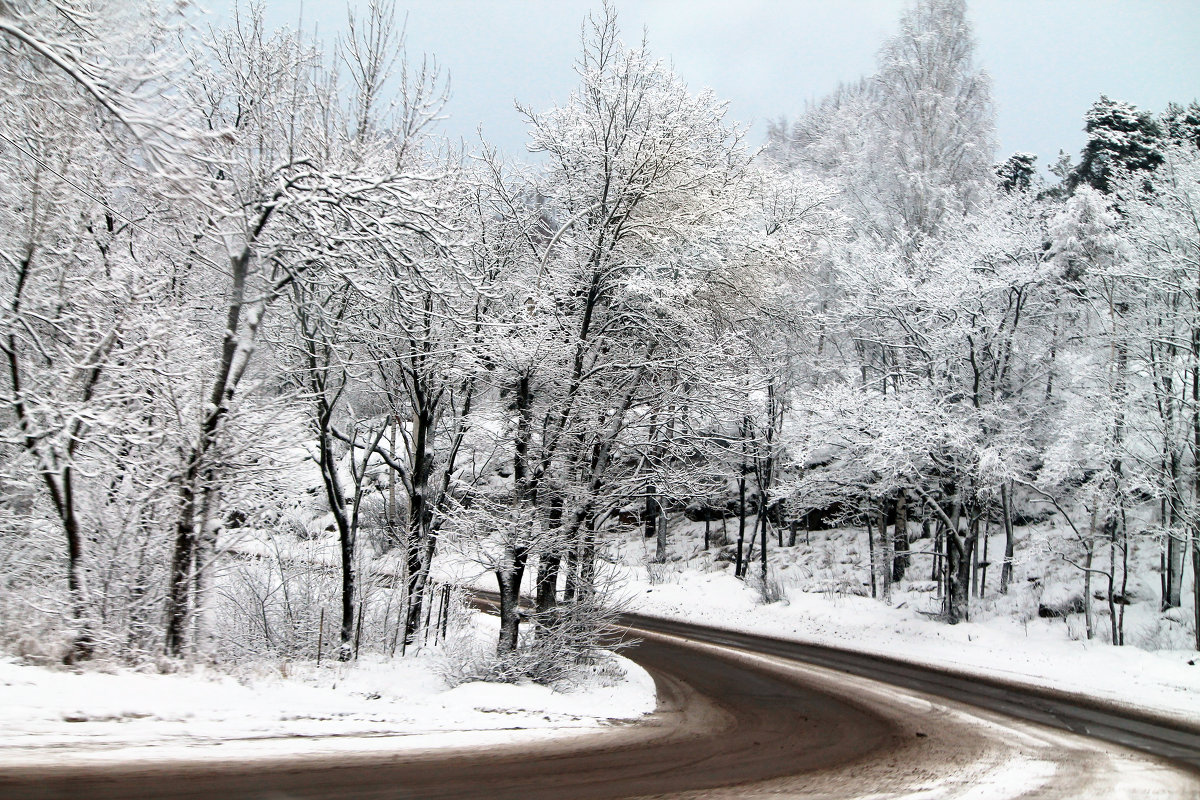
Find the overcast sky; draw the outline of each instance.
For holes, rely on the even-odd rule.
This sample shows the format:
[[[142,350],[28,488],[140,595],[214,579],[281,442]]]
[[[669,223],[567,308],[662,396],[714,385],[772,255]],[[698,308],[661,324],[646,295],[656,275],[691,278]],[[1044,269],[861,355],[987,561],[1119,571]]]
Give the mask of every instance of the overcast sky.
[[[1076,157],[1083,143],[1082,114],[1101,93],[1159,113],[1169,100],[1187,102],[1200,97],[1200,1],[1186,0],[973,0],[968,6],[978,46],[977,61],[992,75],[999,144],[998,160],[1017,150],[1035,153],[1044,168],[1063,148]],[[906,0],[616,0],[624,40],[634,41],[646,30],[652,53],[670,62],[691,88],[710,87],[730,103],[729,119],[751,125],[751,142],[762,142],[766,120],[794,115],[838,85],[874,71],[874,56],[881,42],[895,31]],[[509,156],[524,155],[525,128],[513,105],[515,99],[538,110],[563,101],[576,82],[572,67],[578,51],[581,21],[601,0],[397,0],[398,13],[407,15],[409,58],[429,54],[451,75],[452,95],[442,133],[476,142],[476,129]],[[269,0],[267,14],[270,25],[317,27],[326,37],[345,28],[345,9],[337,0]],[[208,0],[217,20],[233,0]]]

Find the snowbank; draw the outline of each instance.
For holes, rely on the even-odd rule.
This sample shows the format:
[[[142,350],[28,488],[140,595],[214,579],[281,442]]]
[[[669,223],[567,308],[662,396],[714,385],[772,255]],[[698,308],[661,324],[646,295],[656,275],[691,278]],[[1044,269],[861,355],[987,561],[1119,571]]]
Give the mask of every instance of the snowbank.
[[[1133,646],[1117,647],[1095,641],[1069,639],[1062,620],[1034,620],[1022,623],[1002,618],[950,626],[910,607],[900,608],[861,596],[799,591],[789,586],[786,602],[762,605],[755,589],[725,572],[710,572],[674,565],[674,571],[657,574],[653,584],[633,571],[627,590],[631,611],[712,626],[837,647],[1026,684],[1093,696],[1120,706],[1147,709],[1164,716],[1197,723],[1200,718],[1200,653],[1182,650],[1146,651]]]
[[[72,763],[178,759],[239,759],[330,752],[390,751],[500,743],[590,732],[618,720],[634,719],[655,709],[654,680],[642,669],[625,658],[566,693],[535,685],[464,684],[449,690],[438,677],[434,655],[423,654],[402,659],[366,659],[349,665],[335,663],[244,666],[234,676],[200,669],[184,674],[159,674],[96,664],[83,671],[23,665],[0,659],[0,765]]]

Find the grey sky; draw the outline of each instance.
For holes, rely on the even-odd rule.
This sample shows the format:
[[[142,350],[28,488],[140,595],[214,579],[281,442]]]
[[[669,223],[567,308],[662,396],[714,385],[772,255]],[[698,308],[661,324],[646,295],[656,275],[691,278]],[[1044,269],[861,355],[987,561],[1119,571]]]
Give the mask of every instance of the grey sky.
[[[1044,168],[1062,148],[1076,157],[1083,143],[1082,116],[1101,93],[1159,113],[1168,101],[1187,102],[1200,96],[1200,1],[1182,0],[968,0],[979,62],[992,75],[997,117],[1000,159],[1017,150],[1036,153]],[[730,103],[730,119],[752,124],[751,143],[762,142],[766,120],[801,112],[806,102],[874,70],[874,55],[883,39],[895,31],[906,0],[615,0],[624,39],[633,41],[646,29],[652,53],[673,63],[676,71],[694,90],[707,86]],[[406,13],[409,57],[431,54],[451,74],[452,94],[442,132],[474,142],[478,126],[487,140],[518,159],[524,155],[525,128],[513,105],[514,99],[540,110],[563,100],[576,82],[572,67],[579,48],[580,25],[589,10],[599,9],[600,0],[396,0],[399,13]],[[305,28],[328,34],[344,29],[345,11],[341,2],[275,0],[269,3],[268,22],[294,26],[302,12]],[[231,0],[211,3],[211,8],[228,8]]]

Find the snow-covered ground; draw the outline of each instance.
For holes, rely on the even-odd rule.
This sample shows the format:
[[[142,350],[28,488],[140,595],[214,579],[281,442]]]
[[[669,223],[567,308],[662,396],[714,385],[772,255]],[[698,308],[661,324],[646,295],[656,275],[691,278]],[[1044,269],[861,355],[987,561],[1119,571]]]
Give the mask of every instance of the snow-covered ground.
[[[1083,635],[1082,614],[1053,619],[1037,617],[1038,599],[1069,590],[1073,576],[1050,559],[1025,549],[1011,593],[973,600],[973,621],[951,626],[933,616],[936,599],[927,580],[906,581],[896,587],[891,605],[860,594],[867,590],[854,568],[862,564],[853,544],[854,531],[814,532],[812,545],[778,549],[770,546],[771,571],[787,596],[780,602],[764,603],[757,588],[733,577],[733,566],[702,550],[702,524],[679,522],[672,527],[672,559],[663,565],[649,564],[655,543],[629,540],[622,555],[626,582],[624,592],[631,611],[713,626],[826,645],[1099,698],[1117,705],[1139,708],[1200,725],[1200,653],[1178,646],[1188,638],[1166,629],[1180,627],[1170,620],[1181,615],[1169,612],[1165,621],[1149,596],[1128,607],[1127,639],[1138,644],[1116,648],[1100,638],[1089,640]],[[919,562],[909,571],[917,578],[927,577],[928,564]],[[1022,531],[1026,546],[1036,544],[1038,531]],[[1103,634],[1108,618],[1100,615],[1097,626]],[[751,576],[760,570],[757,562],[751,566]]]
[[[25,665],[14,659],[0,660],[0,764],[165,759],[221,759],[337,751],[412,750],[580,734],[654,710],[654,682],[640,667],[622,658],[567,693],[533,685],[463,684],[451,689],[439,676],[441,653],[433,648],[393,660],[370,654],[357,663],[266,662],[216,670],[197,667],[171,674],[100,664],[81,669]],[[1038,616],[1038,605],[1077,594],[1078,576],[1037,544],[1054,530],[1022,529],[1016,581],[1007,596],[995,592],[995,574],[986,598],[973,600],[973,621],[952,627],[935,618],[936,596],[919,558],[888,604],[868,596],[862,531],[813,532],[811,541],[788,548],[771,547],[771,572],[786,597],[766,604],[752,582],[739,581],[719,547],[703,551],[702,524],[673,519],[669,562],[650,565],[654,544],[631,536],[614,553],[618,590],[631,611],[833,646],[1085,695],[1197,724],[1200,719],[1200,654],[1187,648],[1186,613],[1158,613],[1150,585],[1131,585],[1126,632],[1132,646],[1113,647],[1102,638],[1085,639],[1081,614],[1046,619]],[[494,578],[467,560],[448,552],[439,567],[439,579],[494,589]],[[321,562],[328,541],[297,542],[289,556]],[[472,625],[483,642],[493,639],[495,619],[476,616]],[[1107,619],[1100,607],[1096,631],[1107,631]],[[253,542],[243,541],[238,549],[253,553]]]
[[[621,657],[594,672],[569,692],[536,685],[464,683],[450,689],[439,676],[439,653],[428,651],[400,659],[366,658],[352,664],[303,662],[245,665],[231,672],[198,668],[172,674],[93,664],[84,669],[24,665],[12,659],[0,659],[0,766],[71,763],[180,759],[240,759],[338,751],[389,751],[486,744],[587,733],[618,720],[634,719],[655,709],[654,680],[639,666]]]

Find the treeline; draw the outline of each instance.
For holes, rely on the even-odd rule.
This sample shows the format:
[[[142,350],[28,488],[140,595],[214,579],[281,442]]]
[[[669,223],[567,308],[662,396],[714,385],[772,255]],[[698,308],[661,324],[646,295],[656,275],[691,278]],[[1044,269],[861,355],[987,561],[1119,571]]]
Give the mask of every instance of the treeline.
[[[296,533],[296,464],[312,464],[337,551],[336,580],[313,600],[337,620],[339,657],[351,658],[379,596],[362,585],[363,566],[381,552],[400,556],[386,593],[393,642],[416,643],[435,600],[436,562],[450,548],[493,573],[502,597],[498,654],[518,674],[586,654],[602,636],[606,546],[634,526],[658,538],[658,559],[667,558],[667,515],[686,508],[710,518],[739,516],[738,575],[750,575],[740,544],[757,535],[765,556],[769,527],[836,506],[874,515],[883,584],[904,577],[907,525],[887,521],[924,513],[938,530],[951,622],[969,614],[966,577],[983,519],[1001,518],[1010,532],[1004,582],[1011,574],[1013,496],[1046,498],[1073,533],[1060,548],[1119,605],[1129,543],[1149,539],[1164,548],[1164,605],[1181,603],[1186,551],[1200,570],[1195,454],[1200,447],[1196,105],[1157,118],[1103,99],[1088,116],[1090,142],[1080,165],[1060,164],[1061,185],[1043,186],[1028,155],[994,167],[988,82],[975,66],[961,2],[919,2],[880,53],[879,72],[773,130],[765,154],[756,154],[710,92],[693,92],[646,49],[623,46],[611,7],[587,20],[575,91],[551,110],[523,109],[538,166],[505,164],[486,144],[462,154],[433,136],[445,89],[437,70],[407,61],[391,7],[376,3],[332,50],[291,31],[268,32],[254,11],[200,37],[158,8],[12,2],[0,8],[0,117],[3,463],[0,510],[0,630],[5,642],[61,642],[65,659],[206,654],[264,608],[217,606],[226,549],[245,528],[284,539]],[[516,604],[527,571],[536,590],[531,625]]]
[[[214,614],[227,563],[220,555],[242,529],[296,533],[297,461],[314,464],[338,549],[339,587],[326,589],[343,659],[357,650],[367,595],[358,578],[368,553],[403,553],[388,598],[401,597],[400,638],[412,644],[429,618],[434,561],[448,544],[495,573],[502,597],[499,651],[526,665],[587,653],[605,619],[596,563],[617,511],[639,497],[696,492],[714,483],[701,468],[681,483],[678,465],[725,453],[729,445],[712,434],[751,385],[758,340],[795,316],[788,280],[832,225],[813,188],[760,167],[712,93],[694,93],[644,49],[621,46],[611,8],[589,21],[576,92],[548,112],[522,108],[542,168],[506,165],[485,145],[468,157],[430,135],[445,85],[436,71],[407,62],[390,6],[375,4],[332,52],[294,32],[265,30],[260,11],[239,12],[231,26],[196,37],[157,9],[32,4],[3,8],[4,172],[0,240],[4,255],[4,633],[6,641],[64,642],[65,659],[204,654],[280,602],[297,603],[305,588],[290,583]],[[517,594],[524,571],[537,568],[537,634],[521,638]],[[263,648],[277,648],[295,632],[262,636]]]
[[[850,225],[849,241],[824,263],[811,308],[821,327],[793,397],[789,453],[796,479],[779,493],[794,513],[827,507],[832,498],[851,505],[875,532],[875,566],[884,596],[904,573],[909,547],[907,517],[915,508],[934,529],[936,573],[945,586],[945,615],[951,623],[967,618],[983,532],[993,521],[1006,532],[1000,586],[1006,592],[1013,575],[1015,504],[1049,508],[1067,533],[1049,554],[1080,569],[1088,638],[1097,634],[1092,595],[1102,597],[1108,612],[1107,637],[1122,645],[1133,547],[1160,550],[1161,609],[1179,607],[1190,548],[1194,587],[1200,586],[1200,472],[1196,471],[1200,442],[1200,238],[1198,234],[1200,105],[1171,105],[1159,116],[1102,96],[1085,115],[1087,142],[1078,165],[1061,152],[1049,185],[1038,175],[1035,156],[1021,152],[992,167],[993,128],[987,76],[972,61],[973,44],[962,1],[928,0],[906,13],[899,34],[881,48],[877,73],[818,102],[797,120],[772,126],[767,153],[784,171],[826,183]]]

